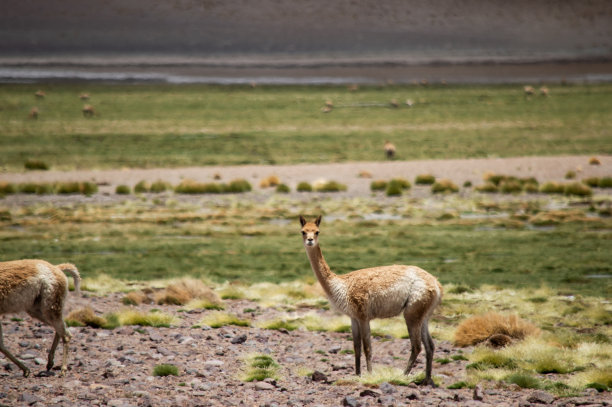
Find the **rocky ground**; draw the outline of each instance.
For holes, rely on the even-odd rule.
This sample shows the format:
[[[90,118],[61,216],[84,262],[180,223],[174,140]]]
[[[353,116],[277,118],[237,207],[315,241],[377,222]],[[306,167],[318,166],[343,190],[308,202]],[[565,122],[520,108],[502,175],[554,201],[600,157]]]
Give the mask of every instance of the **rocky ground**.
[[[22,321],[3,316],[3,328],[5,343],[32,371],[31,377],[24,378],[20,370],[5,358],[0,358],[0,406],[242,406],[408,406],[455,406],[523,406],[545,404],[560,406],[609,406],[612,400],[609,393],[598,393],[591,388],[579,397],[558,398],[546,392],[484,382],[475,389],[449,390],[447,386],[464,378],[466,361],[453,361],[447,364],[434,363],[434,375],[443,382],[439,388],[393,385],[385,382],[377,386],[366,386],[353,380],[353,355],[342,351],[353,349],[348,333],[271,330],[256,328],[257,321],[274,318],[281,311],[274,308],[261,309],[257,303],[246,300],[225,300],[226,311],[252,321],[252,327],[193,328],[209,310],[181,311],[179,306],[138,305],[139,311],[148,311],[153,308],[177,316],[180,322],[171,328],[125,326],[110,330],[81,327],[70,328],[74,336],[70,348],[69,369],[65,377],[59,377],[56,370],[51,376],[45,375],[46,354],[53,337],[52,329],[24,315],[19,315]],[[373,342],[373,365],[403,368],[409,355],[409,339],[375,338]],[[279,379],[260,382],[245,382],[241,379],[246,367],[244,356],[255,353],[269,354],[280,364]],[[99,314],[122,309],[121,294],[76,298],[72,292],[67,303],[66,312],[89,305]],[[157,364],[173,364],[179,368],[179,376],[156,377],[151,374]],[[459,350],[447,342],[436,341],[436,359],[457,354]],[[424,356],[420,355],[415,371],[424,370]],[[319,310],[321,318],[331,317],[333,311]],[[56,355],[56,364],[61,363],[61,345]]]

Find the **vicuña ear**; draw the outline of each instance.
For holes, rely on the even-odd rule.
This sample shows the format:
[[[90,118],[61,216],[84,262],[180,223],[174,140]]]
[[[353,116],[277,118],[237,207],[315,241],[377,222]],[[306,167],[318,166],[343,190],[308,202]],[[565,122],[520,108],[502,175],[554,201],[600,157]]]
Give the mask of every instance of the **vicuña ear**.
[[[299,217],[300,222],[302,227],[307,223],[305,218],[301,215]]]
[[[315,221],[316,226],[318,227],[320,224],[322,216],[320,214]]]

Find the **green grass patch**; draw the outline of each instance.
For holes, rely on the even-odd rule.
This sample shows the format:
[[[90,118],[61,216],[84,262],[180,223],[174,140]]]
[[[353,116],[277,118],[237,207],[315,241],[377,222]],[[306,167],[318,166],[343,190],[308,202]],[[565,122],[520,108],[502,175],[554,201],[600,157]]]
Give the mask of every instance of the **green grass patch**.
[[[243,375],[242,380],[246,382],[258,381],[262,381],[266,379],[272,379],[277,380],[279,377],[278,373],[280,366],[271,356],[264,354],[255,354],[247,356],[245,361],[246,367]]]
[[[44,115],[33,121],[27,116],[37,84],[2,84],[0,88],[0,131],[3,149],[0,165],[12,171],[20,171],[26,159],[35,157],[56,169],[142,167],[175,167],[201,165],[278,164],[340,162],[381,160],[380,141],[391,138],[398,147],[398,159],[464,158],[468,157],[589,154],[612,154],[609,125],[611,121],[611,84],[551,86],[552,98],[526,101],[520,88],[514,85],[387,86],[363,86],[356,92],[347,92],[344,86],[264,86],[253,89],[246,86],[182,85],[119,85],[87,84],[104,114],[96,116],[94,120],[75,115],[74,95],[80,92],[81,84],[49,84]],[[385,103],[402,95],[424,101],[413,106],[409,116],[403,109],[357,108],[335,109],[332,115],[320,115],[321,100],[330,99],[347,106],[376,102]],[[206,117],[206,129],[202,128],[202,117]]]
[[[238,318],[236,315],[229,313],[219,311],[215,311],[208,314],[200,321],[199,325],[206,325],[212,328],[219,328],[225,326],[230,326],[230,325],[247,327],[251,325],[250,321]]]
[[[159,364],[154,367],[152,374],[154,376],[158,376],[162,377],[167,376],[179,376],[179,370],[177,366],[170,364]]]

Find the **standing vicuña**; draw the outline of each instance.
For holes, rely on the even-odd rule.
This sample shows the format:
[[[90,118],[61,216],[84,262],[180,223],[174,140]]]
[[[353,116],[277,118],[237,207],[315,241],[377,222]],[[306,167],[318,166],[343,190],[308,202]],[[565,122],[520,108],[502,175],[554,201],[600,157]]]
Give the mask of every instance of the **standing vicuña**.
[[[304,245],[313,270],[332,305],[350,317],[357,375],[361,374],[361,350],[363,345],[368,373],[372,371],[371,362],[371,342],[369,321],[376,318],[389,318],[403,313],[410,337],[411,345],[411,355],[404,374],[408,374],[416,363],[416,359],[421,350],[421,340],[425,347],[426,353],[426,375],[424,384],[434,385],[431,375],[434,350],[434,343],[428,330],[428,322],[432,314],[441,301],[442,288],[436,278],[420,268],[415,266],[395,265],[370,268],[357,270],[344,275],[336,275],[331,271],[322,254],[318,241],[321,215],[313,222],[308,222],[300,215]]]
[[[63,343],[63,360],[60,374],[63,375],[67,369],[67,362],[69,343],[71,335],[66,328],[63,318],[63,308],[68,289],[68,280],[62,271],[70,273],[74,279],[75,291],[79,295],[80,281],[80,276],[76,267],[68,263],[55,266],[43,260],[19,260],[15,261],[0,262],[0,315],[7,313],[27,312],[31,316],[54,328],[55,336],[48,356],[47,371],[54,366],[54,354],[60,339]],[[0,351],[5,355],[21,369],[26,378],[29,374],[29,369],[6,349],[3,345],[1,323],[0,325]]]

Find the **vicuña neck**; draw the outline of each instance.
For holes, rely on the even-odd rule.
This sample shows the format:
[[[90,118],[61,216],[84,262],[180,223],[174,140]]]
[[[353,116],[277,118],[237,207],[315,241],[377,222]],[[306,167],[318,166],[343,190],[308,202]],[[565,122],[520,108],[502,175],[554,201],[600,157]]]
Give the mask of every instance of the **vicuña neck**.
[[[336,276],[331,270],[325,260],[323,256],[319,245],[312,247],[307,247],[306,250],[309,259],[313,270],[318,280],[328,297],[331,297],[331,293],[330,284],[331,279]]]

